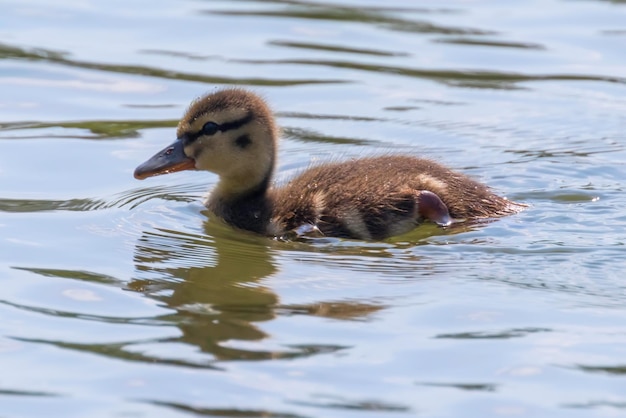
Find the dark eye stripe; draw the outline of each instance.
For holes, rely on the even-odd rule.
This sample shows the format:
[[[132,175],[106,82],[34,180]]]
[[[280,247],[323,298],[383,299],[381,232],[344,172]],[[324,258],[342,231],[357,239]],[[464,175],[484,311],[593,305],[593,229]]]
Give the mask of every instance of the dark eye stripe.
[[[228,122],[223,123],[218,126],[220,131],[224,132],[230,130],[237,129],[252,121],[254,117],[253,113],[250,112],[245,116],[243,118]],[[193,142],[203,135],[202,129],[198,132],[188,132],[182,135],[179,139],[183,140],[187,145]]]
[[[254,119],[254,115],[250,112],[244,117],[240,119],[229,122],[225,122],[225,123],[219,125],[219,130],[223,132],[226,131],[239,128],[244,125],[250,122]]]

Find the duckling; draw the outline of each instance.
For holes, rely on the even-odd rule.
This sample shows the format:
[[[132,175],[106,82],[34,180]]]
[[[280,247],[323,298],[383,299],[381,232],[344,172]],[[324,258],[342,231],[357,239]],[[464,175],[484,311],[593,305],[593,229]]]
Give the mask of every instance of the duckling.
[[[218,174],[219,181],[206,202],[208,209],[229,224],[242,229],[270,236],[281,237],[294,232],[298,234],[320,233],[326,236],[372,240],[378,240],[410,231],[423,221],[430,221],[444,227],[458,221],[507,215],[517,212],[526,205],[513,202],[495,194],[486,186],[431,160],[408,156],[388,155],[327,163],[312,167],[283,187],[271,187],[276,160],[278,132],[272,113],[265,101],[252,92],[238,88],[227,88],[201,97],[193,102],[178,125],[176,141],[139,166],[133,174],[138,179],[184,170],[205,170]]]

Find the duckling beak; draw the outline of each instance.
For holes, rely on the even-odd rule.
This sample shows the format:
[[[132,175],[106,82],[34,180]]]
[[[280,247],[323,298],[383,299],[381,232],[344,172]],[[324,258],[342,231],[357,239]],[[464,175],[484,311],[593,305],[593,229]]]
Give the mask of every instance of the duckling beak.
[[[152,157],[136,168],[134,172],[134,178],[141,180],[153,176],[175,172],[179,171],[195,169],[195,160],[186,156],[184,150],[183,141],[179,139],[167,147],[157,153]]]

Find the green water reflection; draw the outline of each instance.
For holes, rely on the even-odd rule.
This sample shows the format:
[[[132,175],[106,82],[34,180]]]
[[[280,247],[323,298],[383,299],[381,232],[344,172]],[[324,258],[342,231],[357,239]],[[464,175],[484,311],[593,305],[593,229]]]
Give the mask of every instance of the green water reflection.
[[[205,224],[206,235],[195,235],[173,230],[144,231],[137,241],[134,258],[137,275],[151,278],[134,278],[124,285],[119,279],[95,272],[38,268],[18,268],[40,275],[102,284],[144,294],[176,313],[153,318],[132,318],[106,317],[16,305],[20,309],[62,317],[73,317],[104,322],[138,324],[150,326],[174,326],[181,330],[181,337],[150,340],[119,342],[108,344],[86,344],[36,339],[20,339],[24,341],[48,344],[67,349],[89,352],[135,362],[159,363],[197,368],[219,368],[219,361],[243,360],[292,359],[336,352],[349,348],[343,345],[323,344],[288,345],[276,350],[243,349],[232,345],[232,341],[247,342],[259,341],[270,337],[258,326],[279,316],[305,315],[347,320],[363,318],[384,308],[384,305],[357,301],[319,301],[312,304],[284,305],[271,289],[263,285],[263,279],[276,273],[278,267],[272,257],[275,251],[273,241],[263,237],[250,236],[241,241],[241,231],[233,231],[225,225],[210,221]],[[143,353],[137,350],[136,345],[153,344],[179,344],[194,346],[210,356],[201,360],[170,359]]]

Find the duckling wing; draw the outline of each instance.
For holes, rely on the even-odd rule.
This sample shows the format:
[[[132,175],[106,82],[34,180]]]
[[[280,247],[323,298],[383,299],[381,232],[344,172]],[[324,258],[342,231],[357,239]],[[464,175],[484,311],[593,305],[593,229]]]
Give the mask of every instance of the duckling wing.
[[[442,181],[435,178],[418,166],[431,163],[429,161],[406,157],[378,157],[316,166],[303,173],[284,188],[276,190],[274,197],[275,215],[272,222],[283,230],[290,230],[306,225],[315,225],[324,235],[365,239],[380,239],[410,231],[424,218],[442,225],[450,225],[451,219],[447,206],[437,194],[437,189],[446,188]]]

